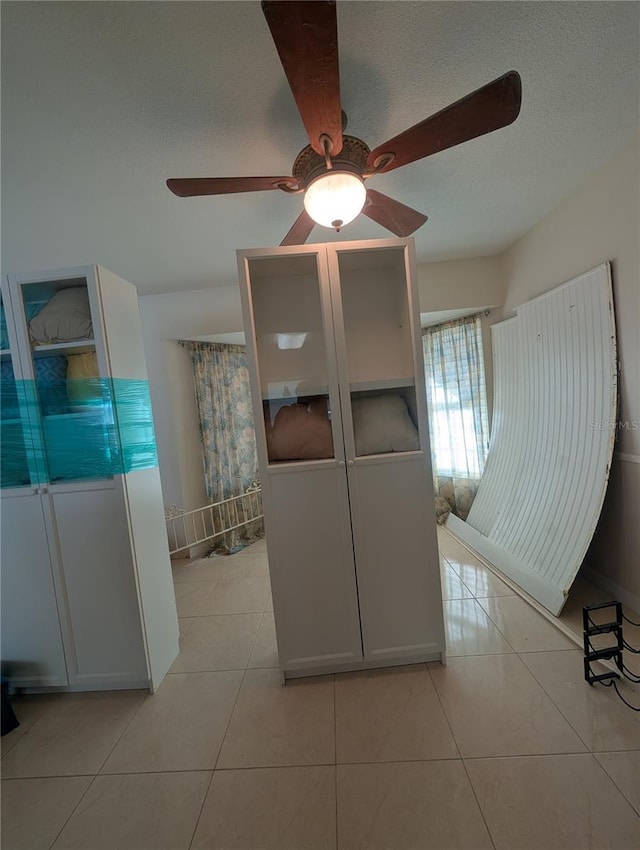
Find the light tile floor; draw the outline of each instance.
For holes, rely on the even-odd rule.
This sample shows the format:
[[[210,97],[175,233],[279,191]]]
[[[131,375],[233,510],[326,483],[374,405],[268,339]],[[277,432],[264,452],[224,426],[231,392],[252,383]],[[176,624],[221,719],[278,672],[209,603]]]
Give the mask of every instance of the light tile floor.
[[[280,685],[265,545],[263,541],[234,556],[177,563],[174,568],[181,627],[181,653],[155,696],[139,692],[20,697],[14,704],[23,725],[2,740],[2,850],[227,850],[538,850],[636,850],[640,845],[640,716],[621,705],[611,690],[589,687],[582,679],[581,650],[447,533],[439,528],[449,662],[305,679]],[[567,622],[579,623],[580,606],[591,601],[588,586],[578,583],[576,602],[569,604]]]

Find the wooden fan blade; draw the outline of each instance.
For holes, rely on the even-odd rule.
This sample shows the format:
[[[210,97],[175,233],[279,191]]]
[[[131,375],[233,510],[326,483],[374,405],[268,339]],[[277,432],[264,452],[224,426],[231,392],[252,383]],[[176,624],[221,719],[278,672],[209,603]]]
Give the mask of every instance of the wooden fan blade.
[[[342,148],[342,116],[340,102],[337,24],[335,2],[308,0],[293,2],[289,0],[263,0],[262,7],[282,64],[312,147],[320,156],[325,153],[321,136],[328,136],[332,143],[330,154],[337,155]]]
[[[374,149],[369,155],[366,166],[374,171],[376,160],[387,154],[393,154],[393,158],[376,173],[386,172],[488,133],[510,124],[518,117],[521,104],[521,79],[517,72],[511,71],[435,114]]]
[[[283,183],[295,187],[296,182],[290,175],[288,177],[241,177],[219,178],[196,178],[170,179],[166,181],[168,187],[176,196],[185,197],[237,193],[276,189]]]
[[[294,245],[300,245],[305,243],[312,231],[315,223],[304,209],[298,217],[280,244],[281,246]]]
[[[427,216],[397,201],[386,195],[368,188],[366,201],[362,212],[367,216],[399,237],[403,237],[411,235],[427,221]]]

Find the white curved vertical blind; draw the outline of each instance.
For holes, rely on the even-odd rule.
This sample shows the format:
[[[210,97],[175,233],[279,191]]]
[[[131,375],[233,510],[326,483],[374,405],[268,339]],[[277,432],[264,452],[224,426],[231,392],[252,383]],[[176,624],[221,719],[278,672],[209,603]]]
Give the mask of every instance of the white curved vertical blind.
[[[615,435],[617,388],[615,327],[609,264],[605,264],[521,306],[514,318],[493,326],[495,396],[493,430],[485,472],[466,523],[452,517],[452,529],[554,614],[560,611],[594,533],[606,491]]]

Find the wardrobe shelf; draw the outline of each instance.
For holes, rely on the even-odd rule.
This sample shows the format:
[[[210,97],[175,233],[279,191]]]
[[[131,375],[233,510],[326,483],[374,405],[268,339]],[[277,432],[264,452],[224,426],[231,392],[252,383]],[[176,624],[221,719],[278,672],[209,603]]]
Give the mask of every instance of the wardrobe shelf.
[[[413,387],[415,383],[413,377],[408,376],[404,377],[377,380],[373,380],[350,382],[350,392],[372,391],[376,391],[380,390],[409,388]]]
[[[32,350],[33,358],[37,358],[53,354],[64,354],[68,353],[73,354],[94,352],[96,348],[94,340],[78,340],[52,344],[34,346]]]
[[[298,398],[327,395],[329,391],[328,384],[305,382],[300,378],[295,378],[297,379],[281,381],[274,384],[270,384],[266,389],[262,388],[262,399],[266,401],[269,400],[278,400],[294,402]],[[305,383],[304,390],[299,393],[295,390],[300,383]]]

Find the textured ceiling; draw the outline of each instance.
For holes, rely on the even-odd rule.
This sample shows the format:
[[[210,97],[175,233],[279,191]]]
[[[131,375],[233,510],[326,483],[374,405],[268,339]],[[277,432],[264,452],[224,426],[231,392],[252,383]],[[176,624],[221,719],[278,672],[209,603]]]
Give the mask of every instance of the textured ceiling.
[[[167,177],[287,174],[306,138],[258,2],[2,2],[2,273],[98,262],[135,283],[142,294],[236,283],[235,248],[278,244],[301,209],[302,199],[278,191],[213,198],[177,199],[163,185]],[[372,180],[370,185],[429,214],[429,222],[415,234],[419,262],[493,254],[512,243],[625,143],[639,123],[639,5],[634,2],[338,2],[342,104],[349,117],[349,130],[372,147],[513,68],[524,79],[521,117],[510,127]],[[390,234],[362,215],[337,238],[379,238]],[[310,242],[336,238],[330,231],[316,226]]]

